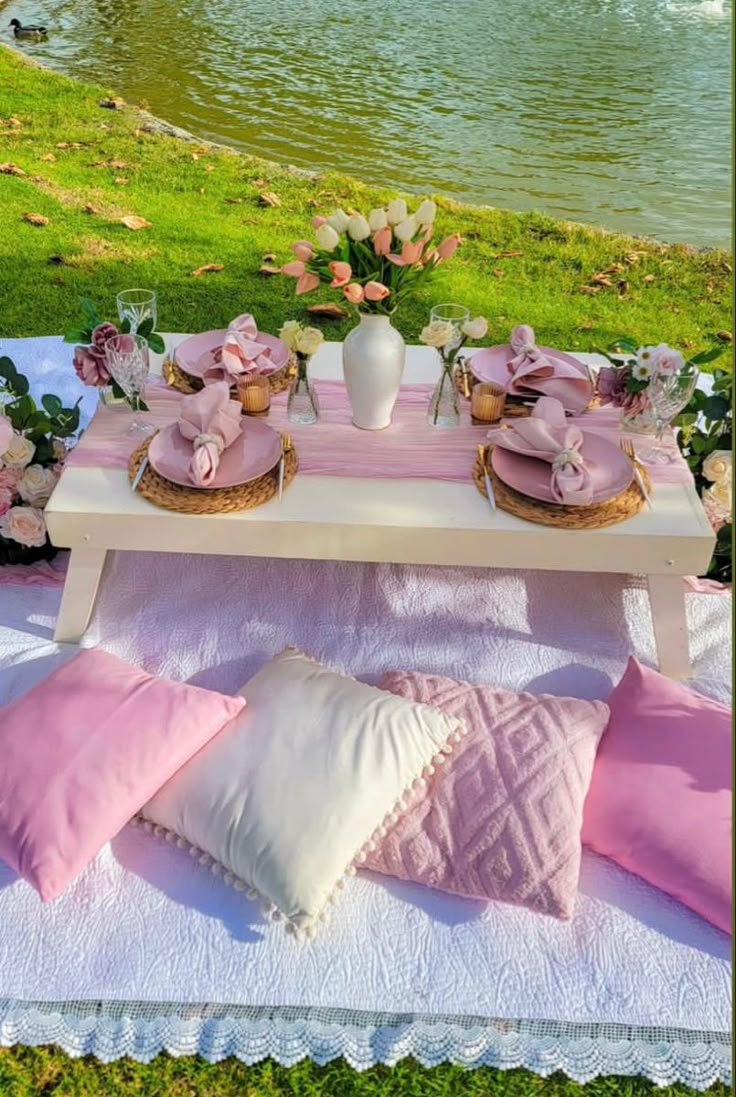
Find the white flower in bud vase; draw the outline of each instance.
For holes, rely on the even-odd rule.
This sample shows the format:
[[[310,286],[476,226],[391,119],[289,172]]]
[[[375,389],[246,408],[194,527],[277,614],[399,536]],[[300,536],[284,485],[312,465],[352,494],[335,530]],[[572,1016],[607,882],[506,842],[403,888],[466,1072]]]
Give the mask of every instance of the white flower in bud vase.
[[[397,225],[406,219],[408,215],[407,205],[404,199],[394,199],[388,203],[387,218],[389,225]]]
[[[421,341],[426,345],[438,349],[442,348],[452,341],[456,333],[455,325],[447,321],[433,321],[422,329],[420,336]]]
[[[279,336],[291,351],[296,350],[296,344],[298,335],[301,330],[301,324],[295,320],[287,320],[282,326],[279,332]]]
[[[376,208],[371,210],[368,217],[369,226],[372,232],[375,232],[387,226],[388,224],[388,216],[386,210],[382,208]]]
[[[302,329],[298,335],[296,342],[296,349],[298,353],[309,356],[314,354],[322,343],[324,339],[323,333],[319,329],[312,327],[307,327]]]
[[[437,210],[436,203],[428,199],[424,199],[420,204],[414,215],[414,216],[419,225],[428,225],[433,224],[435,219]]]
[[[26,467],[18,481],[17,490],[23,500],[31,506],[36,507],[45,507],[57,482],[57,475],[53,469],[36,464],[31,464]]]
[[[462,325],[461,330],[464,335],[471,339],[476,340],[482,339],[487,333],[488,329],[488,322],[484,317],[480,316],[467,321]]]
[[[369,223],[363,215],[356,214],[350,217],[347,227],[347,231],[350,238],[357,242],[361,241],[367,238],[371,235],[371,229]]]
[[[31,462],[35,453],[35,444],[21,434],[14,432],[10,444],[4,453],[1,456],[3,464],[11,468],[23,469]]]
[[[325,223],[317,228],[315,234],[317,242],[322,249],[329,252],[333,251],[339,243],[340,239],[338,233],[331,224]]]
[[[42,511],[36,508],[24,506],[16,506],[10,508],[0,519],[0,534],[7,539],[11,539],[27,547],[42,547],[46,540],[46,527]]]
[[[702,468],[702,475],[708,480],[716,484],[728,484],[730,489],[732,474],[732,455],[731,451],[721,450],[717,450],[710,453],[703,463]]]
[[[414,236],[418,229],[418,225],[415,218],[412,216],[407,218],[394,227],[394,233],[399,240],[403,243],[410,240]]]
[[[331,216],[327,218],[327,224],[331,226],[338,234],[344,233],[347,229],[350,219],[349,215],[339,207]]]

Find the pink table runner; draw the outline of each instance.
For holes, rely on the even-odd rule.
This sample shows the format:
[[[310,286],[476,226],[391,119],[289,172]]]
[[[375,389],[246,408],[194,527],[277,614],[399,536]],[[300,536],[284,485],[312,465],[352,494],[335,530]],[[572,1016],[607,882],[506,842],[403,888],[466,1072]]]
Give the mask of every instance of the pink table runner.
[[[489,427],[471,424],[467,402],[462,401],[462,425],[454,429],[433,428],[427,424],[427,406],[433,386],[425,384],[403,385],[390,427],[380,432],[361,431],[352,426],[349,401],[343,382],[316,381],[321,408],[319,423],[302,427],[287,421],[285,392],[273,399],[268,421],[276,430],[288,430],[299,455],[299,473],[372,478],[420,478],[464,482],[470,479],[477,443],[485,440]],[[128,458],[140,440],[126,434],[130,418],[123,409],[100,407],[67,461],[69,467],[127,468]],[[160,381],[153,381],[146,392],[152,423],[159,428],[175,421],[181,395]],[[589,411],[575,420],[584,429],[611,435],[613,441],[618,441],[620,410],[606,407]],[[649,470],[654,482],[686,482],[691,475],[674,442],[671,438],[672,463]],[[632,434],[635,445],[650,441]]]

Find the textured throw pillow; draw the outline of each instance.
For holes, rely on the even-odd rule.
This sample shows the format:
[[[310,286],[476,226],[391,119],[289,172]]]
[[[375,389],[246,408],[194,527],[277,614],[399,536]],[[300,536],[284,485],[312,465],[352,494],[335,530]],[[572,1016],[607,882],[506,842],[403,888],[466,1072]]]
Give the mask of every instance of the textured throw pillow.
[[[608,718],[608,707],[600,702],[514,692],[455,681],[444,677],[407,672],[388,672],[378,685],[405,697],[435,706],[464,722],[468,733],[444,768],[436,773],[411,809],[392,828],[365,866],[373,870],[472,898],[502,900],[566,920],[572,916],[580,872],[582,811],[598,744]]]
[[[82,651],[17,700],[0,710],[0,857],[38,890],[43,900],[54,899],[166,780],[245,706],[242,698],[229,697],[193,686],[159,679],[100,649]]]
[[[583,842],[678,900],[727,933],[731,933],[732,846],[731,710],[702,696],[630,658],[624,677],[608,699],[612,715],[597,758],[584,813]]]
[[[242,715],[183,768],[142,810],[146,820],[162,826],[215,859],[214,871],[227,870],[226,882],[248,887],[263,899],[265,912],[286,919],[289,930],[310,935],[345,874],[351,874],[390,820],[394,821],[464,732],[458,720],[336,673],[289,648],[257,673],[241,691],[248,703]]]

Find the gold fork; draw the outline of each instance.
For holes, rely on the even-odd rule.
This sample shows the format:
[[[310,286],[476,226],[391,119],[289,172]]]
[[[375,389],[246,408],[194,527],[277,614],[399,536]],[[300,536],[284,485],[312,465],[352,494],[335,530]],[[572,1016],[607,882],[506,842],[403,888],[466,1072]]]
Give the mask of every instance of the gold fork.
[[[652,502],[643,480],[640,469],[640,462],[636,455],[633,444],[630,439],[620,439],[620,449],[629,459],[632,465],[635,479],[640,492],[648,507],[652,510]]]
[[[278,496],[280,503],[283,495],[283,486],[285,470],[285,460],[286,454],[292,449],[292,443],[290,434],[286,433],[281,433],[281,443],[282,451],[279,465]]]

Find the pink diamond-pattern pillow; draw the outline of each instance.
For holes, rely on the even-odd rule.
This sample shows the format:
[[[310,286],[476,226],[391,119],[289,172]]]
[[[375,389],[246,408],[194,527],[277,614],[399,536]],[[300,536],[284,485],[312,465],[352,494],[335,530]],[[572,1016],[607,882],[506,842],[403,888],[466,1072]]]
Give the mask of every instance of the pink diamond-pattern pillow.
[[[463,721],[468,733],[442,767],[437,769],[413,807],[388,832],[379,849],[368,857],[365,868],[471,898],[501,900],[563,919],[572,918],[580,873],[583,805],[590,782],[598,743],[608,720],[608,706],[601,702],[515,692],[417,673],[391,671],[383,676],[378,687],[439,709]]]
[[[168,779],[244,708],[245,700],[185,684],[157,678],[98,648],[81,652],[7,707],[0,709],[0,858],[35,887],[44,901],[56,898],[102,848]]]

